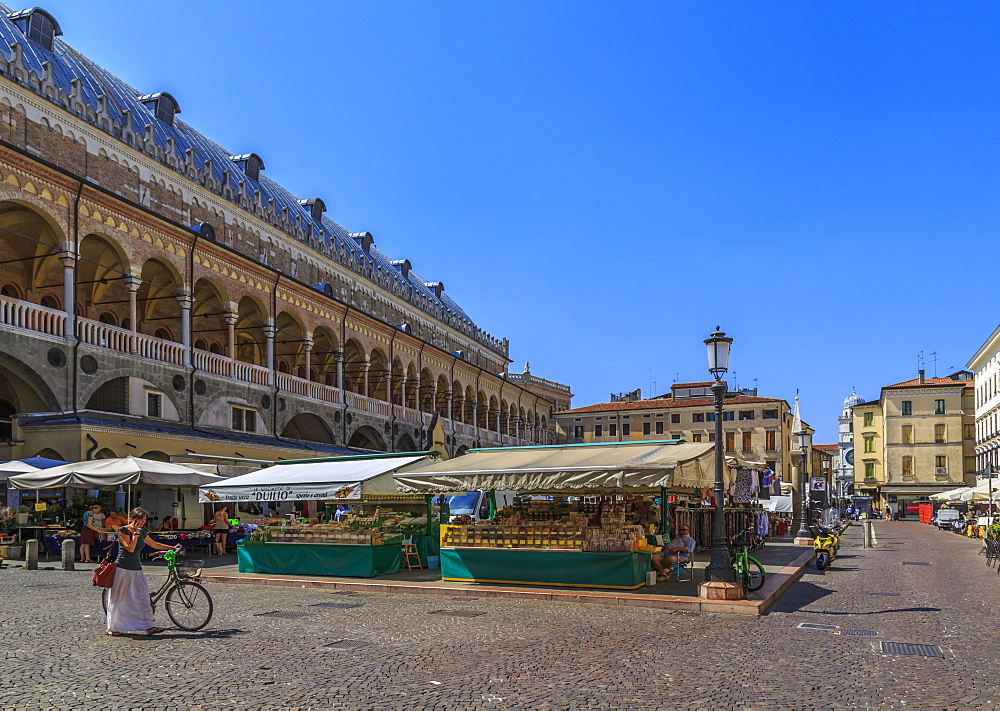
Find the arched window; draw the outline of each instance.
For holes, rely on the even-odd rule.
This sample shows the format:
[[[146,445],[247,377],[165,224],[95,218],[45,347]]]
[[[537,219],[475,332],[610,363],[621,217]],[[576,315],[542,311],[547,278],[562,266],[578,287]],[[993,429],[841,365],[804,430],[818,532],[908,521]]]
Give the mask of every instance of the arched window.
[[[11,282],[0,287],[0,295],[15,299],[22,299],[19,288]]]
[[[99,317],[99,321],[102,323],[114,326],[117,326],[117,319],[113,313],[107,312],[102,312]]]
[[[158,328],[154,333],[154,337],[165,340],[172,340],[170,333],[166,329],[162,328]]]
[[[61,307],[59,301],[55,296],[46,294],[41,298],[40,305],[44,307],[58,310],[62,308]]]
[[[216,343],[212,343],[209,347],[209,351],[214,354],[221,355],[222,351],[220,346]]]
[[[194,346],[196,349],[204,351],[208,349],[207,342],[203,339],[200,338],[195,340]]]

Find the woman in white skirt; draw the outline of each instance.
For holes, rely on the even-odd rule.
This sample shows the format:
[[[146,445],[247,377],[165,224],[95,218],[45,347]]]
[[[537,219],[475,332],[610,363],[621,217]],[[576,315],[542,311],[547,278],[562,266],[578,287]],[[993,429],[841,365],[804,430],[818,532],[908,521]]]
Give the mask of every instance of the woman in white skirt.
[[[118,539],[120,550],[115,577],[110,592],[107,613],[107,635],[118,636],[130,631],[143,631],[149,635],[163,632],[165,628],[155,626],[147,582],[141,567],[141,553],[145,544],[160,551],[173,549],[147,537],[146,522],[148,513],[140,507],[130,511],[128,525],[118,528]]]

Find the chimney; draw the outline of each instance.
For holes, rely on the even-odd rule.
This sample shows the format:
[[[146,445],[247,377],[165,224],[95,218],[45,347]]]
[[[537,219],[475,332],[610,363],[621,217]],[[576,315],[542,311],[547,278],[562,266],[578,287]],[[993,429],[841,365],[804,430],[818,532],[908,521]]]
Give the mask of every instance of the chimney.
[[[924,385],[925,381],[925,370],[923,369],[919,369],[918,371],[919,383]]]

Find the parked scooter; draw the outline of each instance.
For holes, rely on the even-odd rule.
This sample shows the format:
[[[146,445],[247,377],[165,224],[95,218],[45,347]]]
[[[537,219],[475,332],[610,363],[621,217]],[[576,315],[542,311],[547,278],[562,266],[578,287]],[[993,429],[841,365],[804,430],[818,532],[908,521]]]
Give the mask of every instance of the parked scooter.
[[[819,524],[815,524],[808,527],[814,538],[814,550],[816,554],[816,568],[823,571],[836,557],[839,549],[839,531]]]

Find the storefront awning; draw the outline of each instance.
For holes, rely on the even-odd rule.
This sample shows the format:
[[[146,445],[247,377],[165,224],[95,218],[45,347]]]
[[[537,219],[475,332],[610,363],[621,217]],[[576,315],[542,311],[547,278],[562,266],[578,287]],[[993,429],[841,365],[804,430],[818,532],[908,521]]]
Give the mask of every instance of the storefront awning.
[[[634,490],[658,491],[660,487],[678,487],[701,488],[712,486],[714,479],[714,443],[646,442],[478,449],[457,458],[441,462],[422,464],[394,475],[401,491],[444,492],[510,489],[521,492],[610,489],[628,488]]]
[[[346,457],[322,461],[280,464],[199,488],[199,500],[203,502],[322,500],[332,499],[353,500],[361,498],[363,494],[392,494],[398,492],[391,473],[426,458],[428,454],[412,454],[407,456],[394,456],[377,455],[366,457]]]
[[[953,484],[938,485],[932,484],[925,485],[912,484],[908,485],[888,486],[881,486],[879,491],[883,494],[894,494],[922,496],[949,490],[955,488]]]

